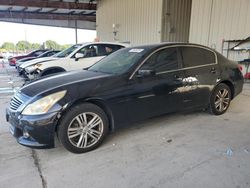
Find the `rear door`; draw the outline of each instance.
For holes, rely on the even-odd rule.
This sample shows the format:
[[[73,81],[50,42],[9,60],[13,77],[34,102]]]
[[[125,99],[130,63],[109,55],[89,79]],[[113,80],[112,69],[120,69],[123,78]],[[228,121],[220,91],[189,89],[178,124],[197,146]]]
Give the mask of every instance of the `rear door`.
[[[219,67],[217,63],[217,57],[215,53],[211,50],[205,48],[193,46],[180,47],[181,51],[184,71],[185,78],[184,76],[183,82],[185,86],[184,97],[184,108],[191,108],[197,106],[206,106],[209,102],[210,95],[211,91],[216,83],[218,78],[220,77],[220,71]]]

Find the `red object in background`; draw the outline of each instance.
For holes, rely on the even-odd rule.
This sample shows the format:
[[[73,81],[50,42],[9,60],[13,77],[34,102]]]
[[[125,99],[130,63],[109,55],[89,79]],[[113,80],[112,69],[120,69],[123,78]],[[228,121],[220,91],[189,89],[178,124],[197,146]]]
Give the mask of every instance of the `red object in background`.
[[[12,57],[14,58],[10,58],[9,61],[9,65],[11,66],[15,66],[16,64],[16,58]]]
[[[14,66],[16,65],[16,61],[21,59],[23,58],[32,57],[36,57],[45,52],[49,50],[44,49],[46,50],[43,49],[41,50],[36,50],[26,55],[12,57],[8,59],[9,63],[10,66]]]
[[[239,70],[242,71],[243,69],[242,65],[238,65]]]
[[[244,77],[246,79],[250,79],[250,72],[249,72],[245,74]]]

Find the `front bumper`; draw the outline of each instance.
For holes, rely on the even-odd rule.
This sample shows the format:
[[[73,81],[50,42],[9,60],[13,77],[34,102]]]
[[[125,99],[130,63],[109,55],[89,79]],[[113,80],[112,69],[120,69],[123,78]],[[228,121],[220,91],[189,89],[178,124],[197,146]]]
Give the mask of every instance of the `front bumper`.
[[[30,116],[25,116],[11,112],[8,108],[6,111],[6,120],[11,124],[10,129],[11,134],[16,138],[18,143],[25,146],[33,148],[42,149],[52,148],[55,146],[54,142],[56,123],[57,125],[57,118],[58,112],[55,112],[47,114],[42,115]]]
[[[23,75],[27,80],[31,81],[35,80],[39,78],[39,72],[35,71],[31,73],[30,73],[25,70],[23,71]]]

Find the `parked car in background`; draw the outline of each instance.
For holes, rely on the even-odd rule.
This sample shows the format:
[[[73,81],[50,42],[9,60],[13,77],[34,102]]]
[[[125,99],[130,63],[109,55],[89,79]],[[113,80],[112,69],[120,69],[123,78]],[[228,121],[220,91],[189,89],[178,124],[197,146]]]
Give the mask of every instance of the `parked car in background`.
[[[50,57],[60,52],[60,50],[49,50],[45,52],[36,57],[29,57],[23,58],[17,61],[16,63],[16,67],[17,67],[24,63],[25,62],[35,59],[46,57]]]
[[[54,139],[56,134],[66,150],[76,153],[83,153],[94,149],[100,145],[107,133],[125,125],[163,114],[190,109],[208,109],[212,114],[220,115],[226,112],[232,100],[242,91],[243,83],[243,76],[236,63],[227,59],[217,52],[204,46],[192,44],[169,43],[163,44],[143,46],[122,49],[101,60],[86,70],[63,73],[35,81],[21,88],[11,100],[6,116],[11,125],[10,130],[20,144],[35,148],[49,148],[54,147]]]
[[[26,67],[25,69],[25,73],[30,80],[36,79],[43,76],[47,76],[53,74],[66,71],[78,70],[83,69],[89,67],[101,59],[110,54],[122,48],[124,48],[128,46],[127,44],[117,43],[95,42],[93,43],[85,43],[81,45],[74,45],[66,50],[61,52],[56,56],[59,58],[51,61],[47,61]]]
[[[16,67],[20,76],[21,75],[23,74],[23,68],[21,66],[22,64],[30,62],[37,62],[35,61],[31,61],[34,60],[43,60],[47,58],[55,55],[61,51],[58,50],[51,50],[47,51],[36,57],[29,57],[21,59],[16,62]]]
[[[17,56],[11,57],[8,59],[9,63],[10,66],[14,66],[16,65],[16,61],[23,58],[30,57],[36,57],[45,52],[49,50],[44,49],[42,50],[37,50],[33,51],[30,53],[26,55]]]
[[[81,47],[81,44],[76,44],[50,57],[36,59],[26,62],[25,62],[19,66],[18,71],[19,69],[20,74],[27,78],[28,78],[29,72],[33,72],[32,69],[34,70],[36,69],[36,65],[45,62],[47,62],[55,60],[62,58],[66,58],[68,56],[75,50],[80,47]],[[25,69],[28,69],[26,70],[25,72]],[[27,70],[29,71],[27,72],[26,72]]]

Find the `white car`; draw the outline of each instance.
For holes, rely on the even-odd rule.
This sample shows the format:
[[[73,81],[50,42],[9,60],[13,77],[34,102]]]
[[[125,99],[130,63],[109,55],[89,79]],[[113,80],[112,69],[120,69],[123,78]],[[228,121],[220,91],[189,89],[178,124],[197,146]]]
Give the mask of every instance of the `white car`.
[[[99,42],[95,42],[93,43],[85,43],[81,45],[77,44],[78,45],[74,45],[58,54],[55,60],[50,60],[35,64],[29,66],[25,68],[25,73],[27,77],[31,80],[44,76],[61,72],[68,71],[77,70],[87,68],[106,56],[122,48],[128,47],[128,45],[126,44],[119,43]]]
[[[21,64],[22,65],[17,66],[17,68],[19,75],[22,75],[27,67],[30,67],[39,63],[43,63],[43,62],[55,60],[60,59],[56,56],[58,55],[56,54],[53,56],[49,57],[45,57],[37,59],[30,60]]]

